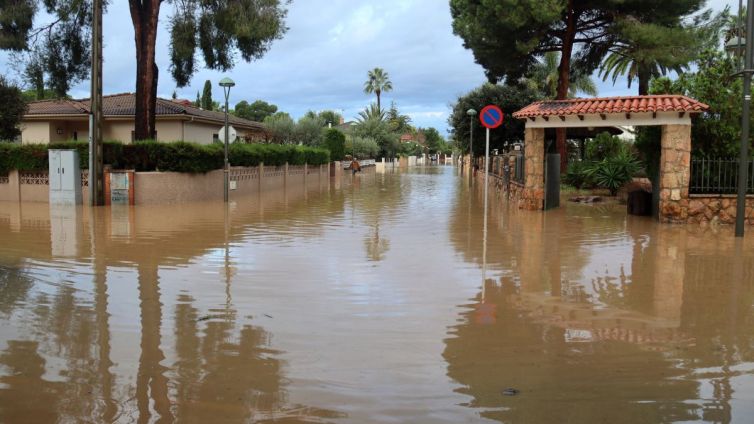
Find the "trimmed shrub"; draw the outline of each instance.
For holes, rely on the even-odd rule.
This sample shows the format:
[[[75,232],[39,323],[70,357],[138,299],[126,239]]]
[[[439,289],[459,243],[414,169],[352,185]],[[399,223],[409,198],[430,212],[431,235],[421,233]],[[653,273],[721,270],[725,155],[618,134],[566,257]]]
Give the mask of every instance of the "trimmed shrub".
[[[133,169],[137,171],[164,171],[202,173],[217,169],[222,169],[224,162],[223,146],[216,144],[206,145],[184,142],[171,142],[141,141],[127,145],[110,141],[103,144],[103,161],[116,169]],[[330,159],[329,151],[325,149],[287,145],[233,144],[229,148],[229,163],[234,166],[257,166],[261,162],[271,166],[281,166],[287,162],[292,165],[302,165],[306,163],[316,165],[328,163]],[[62,143],[24,145],[5,143],[0,143],[0,174],[4,175],[14,169],[23,171],[48,170],[48,149],[75,149],[79,151],[81,169],[88,169],[88,142],[66,142]]]
[[[339,161],[343,159],[345,155],[345,141],[346,143],[345,135],[341,131],[334,129],[328,129],[325,135],[324,140],[324,147],[330,151],[330,155],[332,160]]]

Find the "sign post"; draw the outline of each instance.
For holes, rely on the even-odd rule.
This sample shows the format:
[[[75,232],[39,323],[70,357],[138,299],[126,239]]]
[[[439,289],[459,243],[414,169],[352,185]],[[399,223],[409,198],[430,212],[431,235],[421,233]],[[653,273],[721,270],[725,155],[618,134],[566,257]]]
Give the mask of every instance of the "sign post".
[[[487,105],[481,111],[479,117],[481,123],[486,129],[486,135],[485,158],[484,164],[485,168],[484,177],[484,215],[483,238],[483,279],[482,284],[483,298],[486,284],[486,258],[487,236],[488,197],[489,146],[490,142],[490,130],[497,128],[502,125],[504,115],[502,110],[497,105]]]

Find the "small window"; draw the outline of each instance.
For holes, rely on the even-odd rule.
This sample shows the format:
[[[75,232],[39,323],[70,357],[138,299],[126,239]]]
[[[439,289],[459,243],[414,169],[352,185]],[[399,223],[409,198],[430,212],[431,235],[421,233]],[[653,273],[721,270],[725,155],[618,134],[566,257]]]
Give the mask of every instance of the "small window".
[[[73,134],[73,140],[75,141],[79,140],[78,139],[77,131],[74,131]]]
[[[212,136],[212,143],[218,143],[220,142],[219,135],[218,133],[214,133]]]

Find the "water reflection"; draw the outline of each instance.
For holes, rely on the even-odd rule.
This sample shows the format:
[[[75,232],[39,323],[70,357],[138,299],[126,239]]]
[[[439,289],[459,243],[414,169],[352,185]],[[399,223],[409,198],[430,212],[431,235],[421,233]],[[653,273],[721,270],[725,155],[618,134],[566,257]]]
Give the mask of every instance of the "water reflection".
[[[656,226],[651,220],[626,217],[621,206],[570,205],[546,214],[522,212],[491,194],[485,243],[482,187],[454,174],[452,168],[430,167],[393,174],[349,176],[340,186],[269,193],[228,204],[194,204],[185,206],[51,210],[45,205],[0,205],[0,422],[480,422],[745,422],[754,412],[754,325],[754,243],[736,245],[727,229],[703,232],[681,227]],[[521,390],[517,396],[504,396],[506,387]]]
[[[754,386],[754,328],[749,324],[754,316],[754,251],[750,240],[736,245],[727,228],[718,233],[677,226],[657,226],[650,220],[625,216],[621,206],[590,207],[576,204],[547,214],[518,213],[502,203],[496,206],[500,219],[492,228],[489,246],[468,243],[463,227],[483,235],[483,216],[469,212],[463,200],[453,212],[451,240],[467,259],[485,264],[484,248],[489,249],[494,276],[470,303],[462,305],[461,323],[451,328],[443,355],[448,363],[448,375],[462,385],[457,390],[472,397],[467,405],[479,411],[481,416],[502,422],[676,422],[680,421],[745,422],[754,408],[749,394]],[[503,391],[510,386],[522,391],[518,397],[505,397]],[[479,198],[481,193],[473,192],[467,195]]]

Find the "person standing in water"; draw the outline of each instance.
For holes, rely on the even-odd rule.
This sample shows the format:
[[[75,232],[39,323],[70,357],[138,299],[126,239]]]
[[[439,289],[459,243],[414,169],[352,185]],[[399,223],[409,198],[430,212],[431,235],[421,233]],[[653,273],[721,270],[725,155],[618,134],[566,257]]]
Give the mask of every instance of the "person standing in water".
[[[351,165],[352,175],[355,175],[357,172],[361,172],[361,168],[360,164],[356,158],[353,158]]]

